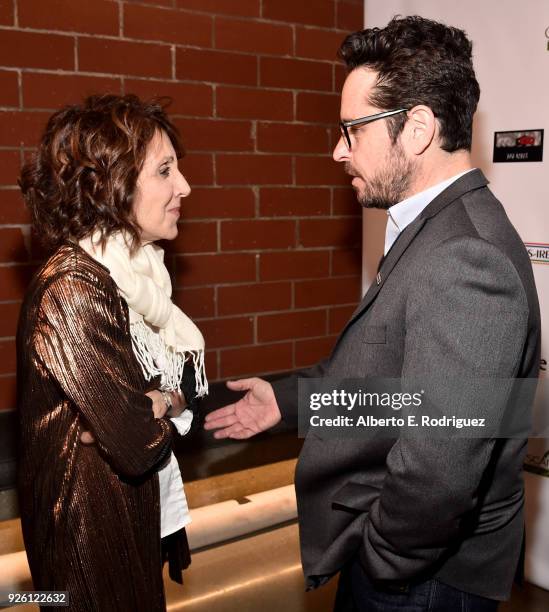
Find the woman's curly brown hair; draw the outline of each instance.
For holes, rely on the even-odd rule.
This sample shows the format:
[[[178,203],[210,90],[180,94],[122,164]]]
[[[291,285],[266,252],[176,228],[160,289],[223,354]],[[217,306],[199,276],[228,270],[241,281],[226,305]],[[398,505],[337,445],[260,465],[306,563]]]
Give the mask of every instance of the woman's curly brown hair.
[[[177,129],[170,121],[165,111],[168,100],[163,98],[143,103],[136,95],[111,95],[89,96],[81,105],[67,106],[50,117],[36,154],[22,168],[19,184],[25,201],[31,212],[35,231],[47,248],[55,248],[68,239],[77,241],[99,230],[103,245],[109,235],[120,230],[126,231],[131,239],[132,250],[138,246],[140,231],[133,214],[132,207],[137,180],[146,156],[146,150],[156,131],[165,130],[179,158],[183,153]]]

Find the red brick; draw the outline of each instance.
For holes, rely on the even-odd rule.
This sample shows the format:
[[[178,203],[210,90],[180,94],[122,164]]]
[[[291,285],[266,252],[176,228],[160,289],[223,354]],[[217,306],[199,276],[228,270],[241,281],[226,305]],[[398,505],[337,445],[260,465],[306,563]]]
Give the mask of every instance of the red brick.
[[[15,107],[19,106],[19,97],[18,76],[16,71],[0,71],[0,106],[8,106]]]
[[[213,105],[212,86],[193,83],[177,83],[162,81],[155,81],[148,79],[141,80],[125,79],[125,93],[133,93],[145,100],[160,97],[168,97],[172,99],[167,109],[168,113],[173,115],[210,116],[213,110]]]
[[[340,64],[334,65],[334,91],[339,93],[342,89],[344,83],[348,74],[347,70],[344,65]]]
[[[210,16],[195,14],[176,10],[124,3],[124,35],[129,38],[150,39],[173,43],[210,47],[212,43],[212,20]]]
[[[260,84],[269,87],[273,87],[303,89],[310,89],[324,91],[332,89],[332,68],[331,64],[305,60],[284,58],[262,57],[260,60]]]
[[[212,151],[253,151],[252,128],[251,122],[198,119],[176,119],[175,122],[181,133],[187,151],[203,150]]]
[[[337,6],[336,21],[337,28],[351,32],[364,29],[364,4],[361,0],[357,2],[356,0],[350,1],[338,0]]]
[[[222,250],[238,250],[287,248],[295,246],[295,241],[296,225],[294,221],[286,220],[252,220],[248,221],[223,221],[221,224],[221,246]]]
[[[208,320],[202,320],[197,323],[204,336],[206,347],[211,348],[244,345],[249,344],[253,342],[253,317],[232,317],[230,318],[219,318]]]
[[[209,185],[213,183],[213,157],[209,154],[202,154],[192,153],[179,160],[179,166],[181,171],[191,186],[192,188],[196,185]]]
[[[83,76],[79,75],[64,75],[37,73],[23,73],[23,105],[27,108],[41,108],[56,109],[64,105],[80,103],[86,97],[93,94],[115,93],[120,94],[120,80],[112,78]]]
[[[329,276],[329,252],[325,250],[305,251],[300,250],[296,251],[267,253],[260,253],[260,280],[265,281],[299,279],[306,279],[324,277]]]
[[[196,10],[218,14],[229,14],[238,15],[246,17],[250,17],[259,16],[260,10],[260,0],[238,0],[238,2],[223,0],[176,0],[176,4],[179,8]]]
[[[25,245],[21,229],[17,228],[0,228],[0,262],[23,262],[28,261],[29,257],[28,251]]]
[[[0,354],[2,355],[2,359],[0,361],[0,374],[12,374],[16,372],[16,355],[15,340],[11,339],[9,340],[0,340]]]
[[[296,282],[295,289],[295,308],[305,308],[319,306],[341,304],[357,304],[360,297],[360,276],[355,277],[337,278],[303,281]]]
[[[350,186],[345,188],[333,190],[333,205],[332,214],[337,215],[346,215],[361,216],[362,212],[362,208],[357,199],[355,191]],[[350,177],[348,179],[350,182]]]
[[[14,9],[14,4],[13,0],[0,0],[0,24],[10,26],[14,24],[14,14],[13,7]]]
[[[216,284],[217,283],[228,283],[249,282],[255,280],[255,255],[247,253],[227,253],[223,254],[201,255],[177,257],[177,274],[176,278],[178,287],[185,287]]]
[[[338,143],[341,137],[341,133],[340,129],[338,124],[338,126],[332,126],[328,128],[329,137],[330,143],[329,150],[332,155],[335,147]]]
[[[296,31],[296,55],[298,56],[316,59],[338,61],[338,50],[345,37],[344,33],[314,28],[308,28],[298,27]]]
[[[49,113],[10,111],[0,112],[0,133],[2,133],[2,146],[13,146],[17,147],[21,145],[29,146],[33,146],[37,145],[50,115]]]
[[[16,185],[20,170],[20,155],[18,150],[0,150],[0,184],[5,185]],[[0,191],[0,199],[5,195],[5,191]]]
[[[215,316],[215,291],[213,287],[200,288],[179,289],[174,292],[174,302],[190,317],[194,319],[198,318]]]
[[[0,410],[11,410],[16,408],[16,376],[0,376]]]
[[[169,47],[155,44],[144,44],[136,42],[94,38],[81,38],[78,45],[79,67],[81,71],[97,72],[128,75],[167,78],[171,78],[171,52]]]
[[[5,301],[18,300],[22,298],[27,288],[35,269],[32,265],[10,265],[8,266],[0,266],[0,301]]]
[[[352,305],[335,307],[328,310],[329,327],[329,334],[340,334],[356,308],[355,304]]]
[[[300,311],[258,316],[257,324],[258,342],[266,342],[279,340],[320,336],[326,333],[327,319],[327,315],[325,310],[309,310],[305,311]]]
[[[331,157],[325,156],[315,157],[296,157],[296,183],[300,185],[349,185],[349,177],[344,171],[343,165],[336,163]]]
[[[222,117],[243,118],[250,119],[255,118],[260,119],[289,120],[293,119],[293,100],[291,92],[269,91],[258,89],[250,89],[231,87],[218,87],[217,92],[217,114]]]
[[[186,219],[215,218],[231,218],[254,217],[254,194],[251,188],[234,188],[216,187],[214,188],[199,188],[193,189],[189,198],[183,200],[182,217]]]
[[[8,189],[0,191],[0,224],[27,224],[31,222],[30,212],[27,208],[23,200],[19,189]]]
[[[289,342],[222,350],[220,356],[221,360],[220,375],[222,379],[230,377],[236,377],[246,375],[259,375],[271,372],[288,370],[292,368],[292,344]]]
[[[70,31],[118,36],[119,30],[119,13],[117,3],[109,1],[99,0],[92,2],[76,2],[72,0],[48,0],[46,6],[43,0],[18,0],[18,17],[20,26],[38,29]]]
[[[263,0],[263,17],[269,19],[300,23],[330,27],[334,26],[335,11],[333,0],[317,0],[313,3],[303,2],[283,2],[279,0]]]
[[[362,271],[362,252],[360,248],[350,249],[334,250],[332,254],[332,276],[340,276],[359,275]],[[357,218],[356,223],[357,228],[361,230],[361,220]]]
[[[339,120],[340,98],[339,94],[323,93],[315,93],[299,92],[297,95],[297,107],[296,116],[297,120],[337,125]]]
[[[177,78],[183,80],[197,80],[203,82],[213,82],[246,85],[257,85],[257,60],[255,56],[218,51],[177,48],[176,53],[176,66]]]
[[[286,152],[321,153],[325,153],[329,150],[328,141],[328,132],[325,127],[315,126],[274,123],[259,123],[257,127],[257,146],[259,151]]]
[[[360,218],[320,218],[318,219],[301,219],[299,225],[299,245],[306,247],[338,246],[340,247],[356,245],[360,243],[362,227]]]
[[[0,337],[15,337],[17,328],[17,325],[21,304],[20,302],[13,302],[9,303],[0,303]]]
[[[177,238],[169,243],[169,251],[172,253],[183,254],[192,253],[213,252],[217,251],[217,222],[194,222],[186,221],[178,225],[179,230]]]
[[[307,217],[317,215],[324,215],[329,214],[330,208],[330,190],[326,188],[281,188],[277,187],[273,188],[267,187],[260,190],[260,208],[262,216],[303,216]]]
[[[70,70],[74,69],[74,41],[72,37],[58,35],[10,30],[3,30],[0,37],[0,54],[2,66],[9,66],[29,68],[60,69]]]
[[[290,308],[291,304],[291,284],[288,282],[277,282],[273,283],[260,283],[241,285],[218,287],[218,315],[229,315],[280,310],[286,310]]]
[[[219,350],[211,350],[213,351],[206,350],[205,359],[205,364],[206,374],[210,383],[214,381],[219,378],[218,357]]]
[[[297,341],[295,345],[295,367],[299,368],[312,365],[329,356],[337,338],[335,337],[324,337],[314,339]]]
[[[278,25],[267,23],[256,22],[249,19],[240,21],[240,20],[221,18],[217,17],[215,25],[215,35],[216,47],[221,49],[250,52],[256,54],[279,54],[284,55],[291,54],[293,49],[293,35],[291,27],[283,25]]]
[[[267,184],[286,184],[291,183],[292,175],[291,159],[287,157],[266,155],[238,155],[218,154],[217,159],[217,182],[223,185],[230,184],[250,184],[254,185]]]

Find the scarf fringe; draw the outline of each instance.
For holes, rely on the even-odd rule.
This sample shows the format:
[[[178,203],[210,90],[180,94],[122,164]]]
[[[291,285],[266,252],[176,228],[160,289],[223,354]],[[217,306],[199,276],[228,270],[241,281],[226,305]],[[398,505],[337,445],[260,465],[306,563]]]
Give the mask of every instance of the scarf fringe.
[[[171,347],[167,346],[160,334],[154,331],[144,320],[134,322],[130,326],[133,350],[147,380],[161,376],[160,388],[167,391],[180,390],[187,355],[192,357],[195,371],[196,394],[200,398],[208,393],[208,385],[205,368],[204,350],[188,350],[184,352],[180,352]]]

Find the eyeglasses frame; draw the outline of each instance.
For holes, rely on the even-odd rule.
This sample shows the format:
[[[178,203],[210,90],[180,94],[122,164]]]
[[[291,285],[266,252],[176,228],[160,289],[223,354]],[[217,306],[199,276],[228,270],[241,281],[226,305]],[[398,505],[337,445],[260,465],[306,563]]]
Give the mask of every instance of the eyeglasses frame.
[[[352,149],[352,145],[348,129],[350,127],[367,124],[377,120],[392,116],[402,112],[406,112],[410,109],[404,108],[386,111],[385,111],[371,115],[351,120],[339,122],[340,129],[348,147],[349,151]]]

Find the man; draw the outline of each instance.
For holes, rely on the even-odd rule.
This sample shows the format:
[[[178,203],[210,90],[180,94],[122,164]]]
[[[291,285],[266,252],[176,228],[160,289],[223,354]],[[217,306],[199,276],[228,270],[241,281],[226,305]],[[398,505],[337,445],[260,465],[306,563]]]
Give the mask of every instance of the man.
[[[471,44],[464,32],[420,17],[395,18],[383,29],[368,29],[348,36],[339,51],[349,70],[341,97],[341,136],[333,152],[334,161],[343,162],[361,205],[388,210],[384,257],[377,277],[340,336],[329,359],[308,370],[273,384],[254,378],[227,383],[232,389],[248,391],[240,401],[210,414],[205,427],[218,430],[215,437],[247,438],[274,425],[281,420],[297,423],[297,377],[435,379],[440,385],[431,390],[441,409],[449,415],[480,398],[474,385],[467,386],[459,403],[439,388],[446,376],[458,379],[535,378],[538,372],[540,332],[539,308],[530,263],[522,243],[480,171],[472,168],[470,156],[472,121],[480,93],[471,61]],[[296,476],[302,559],[308,587],[316,588],[341,570],[336,610],[496,610],[498,601],[508,598],[520,559],[523,540],[523,487],[521,469],[526,447],[524,439],[401,437],[397,439],[322,439],[309,431],[299,459]],[[498,421],[512,402],[496,393],[480,407],[485,417]]]

